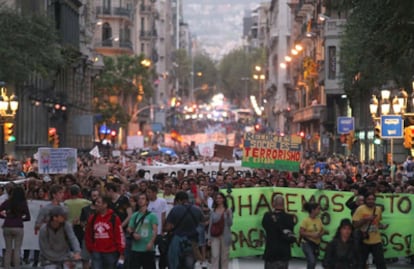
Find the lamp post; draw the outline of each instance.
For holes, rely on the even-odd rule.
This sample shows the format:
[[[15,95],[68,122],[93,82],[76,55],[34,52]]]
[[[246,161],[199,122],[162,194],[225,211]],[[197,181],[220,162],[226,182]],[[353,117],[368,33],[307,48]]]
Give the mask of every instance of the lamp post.
[[[262,71],[262,67],[257,65],[253,68],[255,69],[255,73],[253,75],[253,79],[258,81],[259,93],[258,100],[259,98],[259,106],[263,105],[262,104],[262,90],[264,83],[264,82],[266,78],[265,74]]]
[[[414,113],[407,112],[408,98],[407,92],[402,88],[399,93],[392,97],[390,90],[382,90],[379,101],[377,96],[373,95],[369,106],[372,119],[377,125],[382,116],[389,115],[399,115],[403,118],[410,117],[414,116]],[[392,164],[393,160],[394,146],[394,140],[391,136],[390,141],[390,163]],[[411,105],[414,109],[414,92],[411,96]]]

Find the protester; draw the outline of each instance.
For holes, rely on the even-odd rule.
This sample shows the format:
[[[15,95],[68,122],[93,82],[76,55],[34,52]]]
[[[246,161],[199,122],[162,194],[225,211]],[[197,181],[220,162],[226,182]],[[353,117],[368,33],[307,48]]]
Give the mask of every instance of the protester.
[[[17,186],[11,190],[7,199],[0,206],[0,217],[5,219],[3,225],[3,234],[5,242],[4,268],[7,269],[11,268],[12,263],[14,268],[20,268],[20,255],[24,233],[23,224],[24,221],[29,221],[31,217],[28,207],[27,201],[25,197],[25,193],[23,187]]]
[[[135,212],[130,219],[128,227],[128,231],[131,235],[132,239],[131,252],[131,256],[129,262],[129,268],[156,269],[155,258],[155,242],[158,232],[158,219],[155,213],[148,210],[149,198],[147,194],[141,192],[138,196],[139,211]]]
[[[307,269],[314,269],[316,266],[316,264],[319,254],[321,238],[325,233],[325,231],[321,219],[319,218],[320,210],[320,205],[312,202],[308,202],[303,205],[303,209],[308,212],[309,216],[302,220],[300,227],[300,235],[302,240],[301,245],[304,254],[306,259],[307,265]]]
[[[324,269],[348,269],[355,268],[359,263],[358,258],[359,256],[356,248],[355,247],[355,242],[352,236],[353,227],[352,222],[348,219],[342,219],[334,237],[330,243],[327,246],[323,263]]]
[[[43,268],[48,269],[75,268],[71,262],[73,260],[81,260],[80,251],[81,251],[78,239],[75,235],[69,222],[66,222],[67,213],[61,206],[55,206],[49,210],[49,219],[47,224],[42,226],[39,233],[40,260]]]
[[[232,214],[231,210],[228,207],[227,200],[224,194],[218,191],[215,196],[213,206],[213,210],[210,215],[209,227],[208,232],[208,243],[211,247],[211,264],[212,268],[218,268],[227,269],[229,264],[229,251],[232,239],[231,236],[231,227],[233,223]],[[219,227],[218,232],[214,233],[214,226]]]
[[[101,196],[95,201],[96,213],[89,217],[85,232],[85,240],[86,246],[91,256],[92,264],[92,269],[115,269],[118,261],[123,262],[124,260],[125,240],[121,223],[119,217],[108,207],[111,202],[111,197],[107,196]]]
[[[152,184],[148,187],[147,192],[149,200],[149,204],[147,206],[149,211],[155,214],[158,220],[157,223],[158,230],[157,231],[157,237],[156,244],[158,244],[162,239],[164,225],[166,217],[167,208],[167,204],[165,199],[157,196],[158,192],[158,187],[154,184]],[[159,269],[165,269],[167,266],[167,253],[165,253],[163,248],[159,248]]]
[[[371,252],[377,269],[385,269],[386,265],[384,257],[384,253],[383,246],[381,238],[380,229],[385,229],[389,226],[381,223],[382,217],[382,208],[375,204],[376,197],[373,193],[367,192],[364,196],[365,200],[365,204],[358,207],[352,218],[355,229],[359,229],[362,233],[364,235],[361,248],[361,261],[359,267],[361,269],[365,268],[368,257]]]
[[[175,205],[167,217],[165,230],[172,233],[172,237],[168,251],[168,269],[174,269],[183,268],[188,269],[192,269],[199,255],[195,252],[195,248],[198,249],[197,242],[197,227],[203,219],[201,210],[195,206],[190,204],[188,194],[183,191],[178,191],[175,197]]]
[[[266,234],[266,238],[265,249],[263,257],[265,261],[265,269],[287,269],[291,255],[291,244],[297,241],[293,233],[294,223],[294,216],[285,212],[285,202],[282,195],[276,195],[272,202],[273,210],[264,214],[262,221],[262,225]]]

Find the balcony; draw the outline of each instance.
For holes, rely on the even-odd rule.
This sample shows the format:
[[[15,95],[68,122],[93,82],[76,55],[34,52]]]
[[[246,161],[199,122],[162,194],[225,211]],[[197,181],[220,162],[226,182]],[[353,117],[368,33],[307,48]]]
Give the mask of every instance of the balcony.
[[[318,104],[316,105],[312,105],[304,108],[298,109],[298,110],[294,112],[293,121],[295,123],[299,123],[316,120],[323,121],[326,117],[325,111],[326,107],[327,106],[323,105]]]
[[[108,8],[100,6],[99,6],[97,7],[96,8],[96,12],[97,16],[109,17],[113,17],[126,18],[130,20],[132,20],[132,15],[133,13],[131,9],[122,7]]]
[[[95,44],[95,51],[104,55],[111,55],[120,53],[125,54],[134,54],[132,42],[130,41],[125,40],[121,41],[109,40],[104,40],[106,41],[101,41]]]
[[[151,5],[147,5],[141,4],[140,7],[140,13],[143,14],[149,14],[153,11],[153,7]]]
[[[296,7],[296,12],[295,12],[297,15],[298,16],[306,18],[309,13],[311,15],[315,8],[315,1],[313,0],[300,0],[297,6]]]
[[[149,39],[156,38],[157,36],[157,31],[155,30],[151,30],[149,31],[140,31],[140,38],[143,39]]]
[[[346,21],[345,19],[328,19],[325,24],[324,33],[325,38],[334,37],[340,37],[345,27]]]

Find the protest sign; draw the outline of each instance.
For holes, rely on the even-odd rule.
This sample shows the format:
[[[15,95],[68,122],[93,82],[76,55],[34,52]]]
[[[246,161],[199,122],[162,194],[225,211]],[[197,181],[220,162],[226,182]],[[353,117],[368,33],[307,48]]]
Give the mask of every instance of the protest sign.
[[[39,174],[60,174],[73,173],[77,172],[77,150],[73,148],[38,148],[38,154]]]
[[[216,144],[214,146],[214,157],[216,157],[224,159],[229,160],[233,159],[233,154],[234,148],[235,147]]]
[[[264,134],[246,133],[244,137],[244,144],[243,151],[242,166],[254,168],[275,169],[286,171],[299,171],[301,156],[301,137],[296,135],[286,136],[280,136],[268,134]]]
[[[8,165],[7,160],[0,160],[0,174],[3,175],[7,175],[8,173]]]
[[[198,147],[199,154],[204,157],[213,157],[214,155],[214,147],[215,143],[213,142],[208,142],[206,143],[202,143],[197,145]]]
[[[294,215],[295,225],[294,232],[298,239],[300,223],[309,215],[301,209],[304,202],[311,201],[319,203],[321,207],[320,217],[325,229],[330,233],[323,236],[321,242],[321,250],[324,251],[328,243],[335,234],[341,220],[345,218],[351,219],[351,212],[345,205],[346,201],[354,194],[350,192],[324,191],[314,189],[284,188],[271,187],[267,188],[245,188],[233,189],[231,194],[227,194],[227,201],[233,213],[231,257],[254,256],[263,254],[265,238],[265,234],[261,224],[264,213],[271,210],[272,198],[279,193],[285,198],[286,212]],[[376,204],[384,207],[382,224],[389,224],[389,227],[381,232],[386,258],[401,257],[414,254],[414,243],[411,239],[414,235],[414,231],[411,227],[414,222],[414,217],[411,212],[414,204],[414,195],[408,194],[387,194],[377,194]],[[303,252],[298,244],[294,244],[292,252],[293,257],[304,257]]]

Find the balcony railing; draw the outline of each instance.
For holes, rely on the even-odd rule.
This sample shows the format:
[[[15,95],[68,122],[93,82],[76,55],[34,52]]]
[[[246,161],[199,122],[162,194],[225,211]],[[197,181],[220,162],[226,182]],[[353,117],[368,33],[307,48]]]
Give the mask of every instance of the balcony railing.
[[[128,49],[133,50],[132,42],[128,41],[120,41],[119,46],[122,48],[126,48]]]
[[[344,19],[328,19],[325,24],[324,33],[325,37],[334,36],[340,36],[344,30],[345,28],[346,20]]]
[[[132,19],[132,11],[131,9],[122,7],[108,8],[100,6],[99,6],[97,7],[96,8],[96,14],[99,15],[111,16],[124,17],[130,19]]]
[[[145,39],[153,38],[157,37],[157,31],[155,30],[145,31],[141,30],[143,31],[140,31],[140,38]]]
[[[325,112],[326,105],[315,104],[317,105],[313,105],[302,108],[294,112],[293,121],[293,122],[297,123],[315,120],[319,120],[323,121],[326,117]]]
[[[141,4],[140,7],[140,11],[142,14],[147,13],[151,13],[153,9],[151,5],[147,5]]]
[[[133,46],[131,41],[120,41],[107,40],[103,41],[96,43],[95,48],[109,48],[126,50],[130,51],[132,54],[133,50]]]

